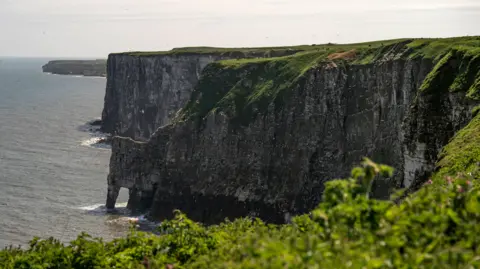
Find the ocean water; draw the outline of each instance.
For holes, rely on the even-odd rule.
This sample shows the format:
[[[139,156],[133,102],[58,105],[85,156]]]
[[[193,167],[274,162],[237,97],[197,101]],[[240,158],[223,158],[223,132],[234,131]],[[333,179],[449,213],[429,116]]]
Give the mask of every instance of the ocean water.
[[[99,135],[89,131],[90,127],[87,122],[98,119],[102,112],[106,78],[65,76],[46,74],[41,72],[41,67],[48,59],[0,59],[0,247],[11,245],[26,245],[35,235],[44,238],[52,236],[66,242],[75,238],[77,234],[84,231],[94,236],[109,239],[123,235],[128,229],[128,222],[122,221],[128,213],[124,208],[128,195],[123,189],[118,200],[119,209],[116,214],[107,214],[103,206],[106,197],[108,166],[110,151],[107,147],[91,147]]]

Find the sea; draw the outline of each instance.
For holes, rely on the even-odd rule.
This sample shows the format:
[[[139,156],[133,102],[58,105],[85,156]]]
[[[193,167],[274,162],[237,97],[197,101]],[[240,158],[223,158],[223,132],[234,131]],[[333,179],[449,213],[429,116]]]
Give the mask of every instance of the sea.
[[[108,240],[125,235],[130,226],[128,210],[125,209],[128,193],[123,189],[118,199],[116,212],[106,212],[104,205],[106,197],[108,168],[111,152],[108,145],[96,144],[102,134],[90,123],[100,117],[103,107],[106,78],[57,75],[43,73],[40,67],[51,59],[0,58],[0,247],[17,246],[28,247],[29,241],[35,237],[45,238],[54,237],[66,243],[74,239],[82,232]]]

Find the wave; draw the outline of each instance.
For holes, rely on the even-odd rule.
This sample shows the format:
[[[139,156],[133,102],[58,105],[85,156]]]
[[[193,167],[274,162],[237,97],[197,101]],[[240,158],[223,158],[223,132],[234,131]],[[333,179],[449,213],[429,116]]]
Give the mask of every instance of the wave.
[[[100,130],[101,128],[101,119],[96,119],[89,121],[86,123],[77,127],[77,130],[83,132],[89,133],[90,137],[90,138],[81,141],[81,145],[95,148],[104,149],[110,149],[111,147],[109,143],[109,135],[101,132]]]
[[[148,232],[157,233],[157,228],[160,223],[151,221],[147,219],[146,215],[132,215],[131,211],[126,208],[127,203],[117,203],[115,209],[111,210],[107,209],[104,204],[96,204],[84,206],[77,207],[77,209],[83,210],[86,214],[100,216],[107,216],[107,220],[105,221],[106,225],[129,227],[134,225],[137,230]]]
[[[93,211],[102,209],[103,206],[104,208],[104,204],[94,204],[96,205],[92,205],[79,207],[77,208],[79,209],[87,211]]]
[[[130,214],[129,210],[127,208],[127,203],[117,203],[115,209],[107,209],[105,205],[106,204],[96,204],[84,206],[76,207],[76,209],[79,209],[84,211],[88,214],[97,215],[126,215]]]
[[[106,142],[108,138],[107,136],[100,136],[98,137],[94,137],[81,141],[81,145],[95,148],[104,149],[111,149],[111,145],[110,145],[107,143]]]
[[[157,234],[159,233],[157,229],[160,223],[156,222],[149,221],[145,216],[146,215],[143,215],[139,216],[129,216],[114,218],[106,221],[106,223],[110,225],[121,226],[129,227],[133,225],[137,230],[147,232],[151,232]]]

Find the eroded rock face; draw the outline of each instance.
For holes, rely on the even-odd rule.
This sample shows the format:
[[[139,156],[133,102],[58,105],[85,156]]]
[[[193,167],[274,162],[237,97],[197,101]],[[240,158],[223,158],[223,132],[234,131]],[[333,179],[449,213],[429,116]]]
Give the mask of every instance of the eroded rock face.
[[[120,54],[111,54],[108,59],[107,68],[108,73],[104,109],[102,113],[102,132],[128,137],[138,140],[147,140],[157,128],[169,123],[176,113],[188,100],[202,70],[207,64],[228,57],[217,55],[190,55],[184,56],[178,55],[135,56]]]
[[[392,186],[410,187],[434,169],[437,154],[455,132],[464,126],[471,118],[470,105],[461,94],[452,94],[447,91],[441,94],[422,94],[417,90],[434,65],[429,60],[387,60],[368,65],[353,65],[341,66],[322,64],[307,71],[305,78],[298,83],[280,110],[271,103],[266,113],[258,115],[246,126],[236,124],[223,112],[210,113],[204,121],[187,121],[163,126],[156,131],[147,142],[135,142],[128,138],[115,137],[113,141],[109,180],[109,206],[119,186],[131,189],[131,206],[140,209],[150,208],[150,217],[157,220],[171,217],[173,209],[179,209],[195,220],[211,223],[222,221],[225,217],[258,216],[270,222],[283,222],[288,215],[306,212],[318,204],[326,181],[347,176],[351,168],[365,156],[397,168],[392,182],[378,183],[375,187],[375,196],[387,198]],[[119,132],[144,137],[153,131],[138,130],[135,119],[127,117],[120,120]],[[160,114],[153,113],[156,122],[162,121]],[[125,108],[132,110],[140,109],[128,103]],[[153,77],[144,77],[149,82]],[[167,92],[176,92],[174,87]]]

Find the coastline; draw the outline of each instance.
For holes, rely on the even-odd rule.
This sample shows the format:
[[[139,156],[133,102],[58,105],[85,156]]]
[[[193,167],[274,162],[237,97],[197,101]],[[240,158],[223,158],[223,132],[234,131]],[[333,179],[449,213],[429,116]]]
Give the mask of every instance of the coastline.
[[[65,74],[61,73],[47,72],[43,71],[43,73],[50,75],[68,76],[77,77],[88,77],[101,78],[105,78],[107,77],[106,74],[98,75],[80,74]]]
[[[106,77],[107,73],[106,68],[107,63],[105,59],[99,59],[95,60],[53,60],[48,62],[42,66],[42,72],[49,73],[61,75],[78,75],[85,76],[102,77]]]

